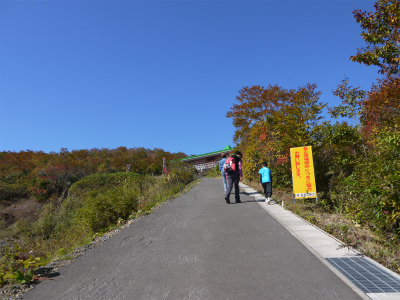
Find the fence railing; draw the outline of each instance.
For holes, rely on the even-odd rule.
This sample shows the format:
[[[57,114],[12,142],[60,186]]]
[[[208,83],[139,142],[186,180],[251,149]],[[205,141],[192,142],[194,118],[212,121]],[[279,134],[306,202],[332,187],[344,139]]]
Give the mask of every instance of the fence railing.
[[[217,161],[212,161],[214,162],[210,162],[201,164],[194,165],[194,166],[198,171],[202,172],[204,170],[210,169],[215,167],[215,166],[219,164],[219,162]]]

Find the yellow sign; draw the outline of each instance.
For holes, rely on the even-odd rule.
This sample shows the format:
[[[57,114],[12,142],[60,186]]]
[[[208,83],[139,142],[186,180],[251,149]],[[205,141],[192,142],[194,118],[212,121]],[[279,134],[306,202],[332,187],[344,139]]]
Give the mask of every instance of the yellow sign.
[[[316,198],[317,194],[315,181],[313,159],[312,154],[312,150],[311,146],[306,146],[302,147],[290,148],[291,160],[292,172],[293,186],[293,190],[295,195],[295,199],[302,198]]]

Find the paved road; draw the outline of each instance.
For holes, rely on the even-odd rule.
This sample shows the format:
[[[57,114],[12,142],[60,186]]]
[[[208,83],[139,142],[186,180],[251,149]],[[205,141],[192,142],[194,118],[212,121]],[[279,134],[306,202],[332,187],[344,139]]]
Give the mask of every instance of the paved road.
[[[54,281],[45,281],[23,296],[23,299],[150,299],[209,299],[214,300],[225,299],[229,300],[240,299],[286,299],[307,300],[340,299],[349,300],[361,298],[267,212],[250,196],[241,193],[243,203],[227,205],[224,200],[222,179],[205,178],[202,182],[187,193],[157,209],[151,214],[138,221],[101,245],[60,270],[60,275]]]

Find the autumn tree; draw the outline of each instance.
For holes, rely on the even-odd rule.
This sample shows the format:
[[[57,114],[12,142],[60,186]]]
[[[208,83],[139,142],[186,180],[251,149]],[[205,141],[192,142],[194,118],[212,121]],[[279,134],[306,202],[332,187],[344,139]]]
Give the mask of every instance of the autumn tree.
[[[42,152],[37,152],[26,150],[27,151],[15,152],[3,152],[0,158],[0,203],[5,200],[10,201],[29,195],[29,187],[31,183],[31,179],[35,176],[34,173],[37,166],[40,162],[45,160],[49,155]]]
[[[349,86],[349,78],[345,77],[341,82],[333,92],[333,94],[341,99],[341,105],[334,107],[328,108],[328,110],[331,115],[335,119],[340,117],[345,118],[349,118],[356,126],[360,126],[360,117],[362,113],[362,102],[365,100],[366,92],[358,87]]]
[[[275,172],[279,174],[277,178],[285,185],[291,184],[289,152],[291,147],[312,144],[312,137],[321,117],[319,115],[326,104],[319,102],[320,92],[316,91],[316,85],[308,84],[301,88],[287,90],[276,85],[265,88],[260,86],[246,87],[239,91],[238,101],[226,115],[233,120],[233,124],[236,128],[234,140],[246,154],[244,158],[245,174],[248,178],[252,178],[260,166],[261,161],[266,160],[275,167]]]
[[[353,61],[380,67],[379,73],[384,74],[395,74],[399,72],[400,58],[400,2],[397,0],[379,0],[374,4],[375,12],[368,12],[358,9],[353,11],[353,15],[363,30],[361,34],[368,46],[357,49],[357,54],[349,58]]]
[[[240,90],[239,94],[236,98],[239,104],[234,104],[230,111],[226,115],[226,117],[231,118],[234,126],[236,129],[234,134],[233,141],[238,144],[245,140],[249,130],[260,121],[267,121],[268,117],[281,106],[284,102],[288,100],[288,91],[276,85],[274,86],[269,85],[267,89],[263,87],[259,86],[245,87]]]
[[[374,129],[390,128],[393,130],[400,129],[400,76],[389,76],[383,79],[379,79],[377,83],[373,85],[371,89],[368,93],[367,97],[363,103],[363,109],[361,118],[365,132],[370,132]]]

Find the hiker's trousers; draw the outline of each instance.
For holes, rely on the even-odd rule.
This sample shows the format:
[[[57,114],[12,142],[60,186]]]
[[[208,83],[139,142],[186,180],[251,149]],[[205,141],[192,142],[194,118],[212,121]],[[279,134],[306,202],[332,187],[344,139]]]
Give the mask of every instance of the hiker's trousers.
[[[266,183],[262,183],[263,188],[264,190],[264,194],[266,198],[271,197],[272,195],[272,182],[264,182]]]
[[[239,192],[240,192],[239,188],[240,174],[237,172],[233,172],[235,173],[227,173],[227,189],[225,194],[225,198],[229,199],[229,198],[234,185],[235,188],[235,201],[240,200],[240,196]]]

